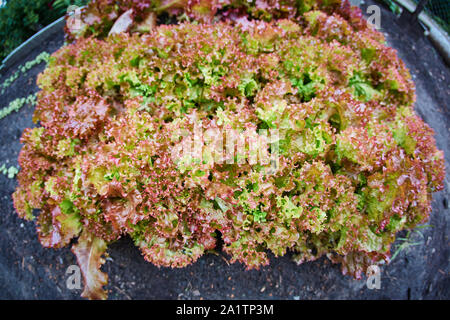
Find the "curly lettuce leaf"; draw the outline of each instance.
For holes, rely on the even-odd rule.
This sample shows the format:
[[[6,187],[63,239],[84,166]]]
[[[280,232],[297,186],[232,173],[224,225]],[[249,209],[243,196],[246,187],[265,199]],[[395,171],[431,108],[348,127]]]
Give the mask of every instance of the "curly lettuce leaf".
[[[107,243],[103,240],[86,231],[83,231],[76,244],[72,246],[72,252],[76,255],[77,261],[82,273],[84,281],[84,289],[81,296],[92,300],[105,299],[107,298],[107,293],[102,287],[107,284],[108,276],[99,269],[104,264],[105,260],[102,256],[106,251],[107,247]]]

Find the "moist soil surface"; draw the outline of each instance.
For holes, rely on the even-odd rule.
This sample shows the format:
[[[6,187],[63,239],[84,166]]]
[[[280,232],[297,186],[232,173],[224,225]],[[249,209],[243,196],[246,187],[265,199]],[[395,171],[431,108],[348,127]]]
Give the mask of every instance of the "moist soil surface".
[[[229,264],[227,255],[219,250],[216,254],[206,254],[194,264],[182,269],[159,268],[147,263],[129,238],[124,238],[109,246],[109,257],[102,269],[109,274],[109,299],[322,299],[450,299],[449,256],[449,214],[448,203],[450,188],[449,179],[446,175],[445,190],[433,195],[433,209],[428,226],[411,233],[409,242],[416,245],[404,247],[390,264],[381,267],[381,289],[367,289],[366,279],[357,280],[341,274],[339,265],[331,264],[326,258],[296,266],[289,255],[277,258],[272,256],[270,265],[259,270],[246,271],[242,264]],[[43,248],[38,241],[34,223],[20,220],[14,210],[11,196],[18,183],[0,174],[0,299],[80,299],[81,290],[67,288],[67,268],[77,262],[69,248],[56,250]],[[450,105],[450,70],[419,28],[406,21],[400,21],[387,9],[381,5],[381,30],[386,36],[389,46],[394,47],[411,72],[416,85],[416,112],[435,130],[437,145],[445,154],[446,172],[450,172]],[[19,140],[23,129],[34,126],[32,122],[33,107],[27,106],[0,120],[0,165],[18,166],[17,159],[21,146]],[[12,100],[37,92],[36,77],[46,67],[42,64],[21,75],[0,97],[0,107],[6,107]],[[34,59],[41,51],[54,52],[64,44],[62,29],[59,34],[31,52],[22,63]],[[17,70],[19,64],[3,72],[0,83]],[[394,252],[403,241],[397,240]],[[407,232],[402,232],[397,236],[405,237]],[[364,6],[373,3],[369,1]]]

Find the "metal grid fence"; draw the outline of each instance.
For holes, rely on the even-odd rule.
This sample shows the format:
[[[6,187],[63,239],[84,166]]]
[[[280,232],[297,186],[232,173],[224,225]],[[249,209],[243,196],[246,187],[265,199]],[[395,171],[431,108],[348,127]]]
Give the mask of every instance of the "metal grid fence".
[[[426,4],[424,10],[429,15],[445,29],[450,34],[450,0],[429,0]],[[420,2],[417,0],[412,0],[416,3]]]

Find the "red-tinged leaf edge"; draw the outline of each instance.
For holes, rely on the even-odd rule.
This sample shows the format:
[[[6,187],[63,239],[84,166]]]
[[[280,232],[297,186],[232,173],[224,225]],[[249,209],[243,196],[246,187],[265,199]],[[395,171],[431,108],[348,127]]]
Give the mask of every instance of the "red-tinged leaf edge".
[[[101,271],[100,267],[105,263],[105,259],[101,257],[106,251],[107,247],[107,243],[103,240],[86,231],[83,231],[76,244],[72,246],[72,252],[76,255],[77,261],[82,273],[84,281],[84,289],[81,295],[83,297],[92,300],[103,300],[107,299],[107,292],[102,287],[107,284],[108,277],[107,274]]]

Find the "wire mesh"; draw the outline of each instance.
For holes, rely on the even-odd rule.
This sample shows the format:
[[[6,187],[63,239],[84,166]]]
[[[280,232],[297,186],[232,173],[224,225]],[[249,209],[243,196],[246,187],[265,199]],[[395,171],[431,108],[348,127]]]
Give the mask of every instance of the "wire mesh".
[[[424,11],[429,15],[445,29],[450,34],[450,0],[429,0],[425,6]],[[412,0],[416,3],[420,2],[417,0]]]

